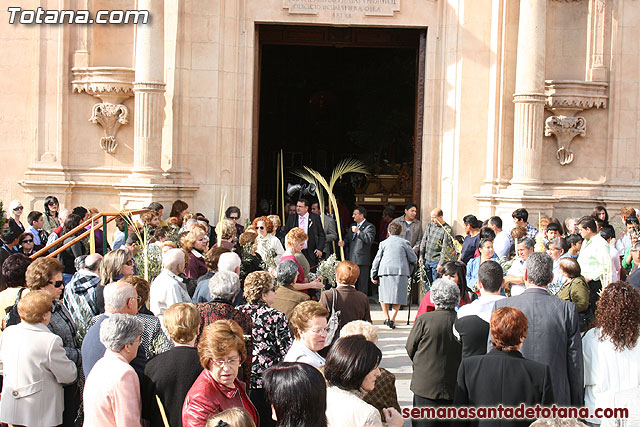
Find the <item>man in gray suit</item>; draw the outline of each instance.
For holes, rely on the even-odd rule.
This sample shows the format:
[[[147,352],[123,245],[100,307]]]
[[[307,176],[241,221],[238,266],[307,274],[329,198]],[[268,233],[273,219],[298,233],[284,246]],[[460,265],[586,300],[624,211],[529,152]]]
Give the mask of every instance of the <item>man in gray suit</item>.
[[[368,288],[371,265],[371,247],[376,235],[375,226],[365,219],[366,213],[366,208],[359,206],[354,209],[352,217],[355,220],[345,237],[345,241],[339,241],[337,246],[345,246],[348,250],[348,260],[358,265],[360,269],[360,275],[356,287],[356,289],[368,295]]]
[[[522,294],[494,302],[494,310],[508,306],[518,308],[523,311],[528,320],[528,333],[521,350],[522,355],[527,359],[546,364],[550,367],[555,403],[562,406],[583,406],[583,380],[584,370],[581,338],[577,310],[574,304],[560,299],[548,293],[547,288],[553,277],[553,259],[545,253],[536,252],[529,256],[525,264],[525,281],[526,289]]]

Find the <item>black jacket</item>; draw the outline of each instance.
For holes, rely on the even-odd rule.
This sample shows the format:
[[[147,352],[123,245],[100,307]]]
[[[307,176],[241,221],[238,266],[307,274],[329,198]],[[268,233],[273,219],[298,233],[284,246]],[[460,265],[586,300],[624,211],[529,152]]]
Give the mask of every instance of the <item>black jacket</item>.
[[[575,304],[560,299],[548,293],[547,289],[537,288],[528,288],[520,295],[496,301],[494,306],[494,310],[504,307],[516,307],[523,311],[528,320],[528,333],[521,350],[522,355],[526,358],[549,366],[554,389],[555,403],[562,406],[582,406],[584,402],[584,369],[582,347],[582,342],[579,326],[579,317]]]
[[[166,352],[156,355],[148,361],[145,367],[142,383],[142,418],[149,420],[151,427],[160,427],[164,426],[155,395],[159,397],[163,405],[170,427],[182,427],[182,408],[184,400],[189,390],[202,371],[197,349],[193,347],[178,346]]]
[[[525,359],[519,351],[506,353],[494,348],[487,355],[473,356],[463,359],[458,371],[454,402],[454,406],[479,407],[496,407],[501,404],[505,407],[518,407],[521,403],[528,407],[533,407],[537,404],[548,406],[554,402],[553,390],[549,366],[534,361]],[[528,426],[533,420],[497,419],[489,420],[457,421],[454,425],[465,426]]]
[[[453,400],[456,380],[456,375],[461,359],[461,346],[453,334],[453,325],[456,319],[456,311],[437,309],[434,311],[422,314],[418,316],[407,340],[406,347],[407,352],[413,363],[413,373],[410,388],[415,394],[424,398],[435,400]]]

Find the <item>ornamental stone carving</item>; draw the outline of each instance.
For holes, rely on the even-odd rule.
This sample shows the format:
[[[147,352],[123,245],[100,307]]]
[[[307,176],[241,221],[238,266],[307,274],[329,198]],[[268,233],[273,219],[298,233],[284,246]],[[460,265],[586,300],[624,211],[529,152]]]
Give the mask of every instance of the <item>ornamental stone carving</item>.
[[[118,145],[115,136],[118,129],[122,124],[128,124],[128,111],[127,107],[121,104],[114,104],[106,102],[93,105],[92,115],[89,120],[90,122],[99,124],[103,127],[104,135],[100,140],[100,147],[106,152],[110,154],[114,153]]]
[[[564,81],[548,80],[545,83],[545,93],[546,97],[545,108],[551,111],[555,114],[547,118],[545,122],[545,136],[555,136],[557,145],[556,157],[561,165],[565,166],[573,162],[574,154],[570,148],[571,143],[576,136],[586,136],[586,119],[576,114],[581,111],[593,108],[606,108],[608,98],[606,92],[608,86],[607,82],[578,81],[568,80]]]
[[[569,164],[573,161],[574,154],[570,149],[571,141],[577,136],[586,136],[586,121],[583,117],[565,116],[551,116],[546,119],[545,124],[545,136],[555,136],[557,141],[558,148],[556,152],[556,157],[562,166]]]
[[[135,70],[131,68],[117,67],[89,67],[85,68],[73,68],[72,90],[77,93],[86,93],[98,98],[103,102],[93,105],[92,114],[88,121],[101,125],[105,134],[100,139],[100,147],[109,154],[115,153],[117,146],[116,134],[120,126],[128,123],[128,108],[122,103],[128,98],[134,95],[133,85]]]

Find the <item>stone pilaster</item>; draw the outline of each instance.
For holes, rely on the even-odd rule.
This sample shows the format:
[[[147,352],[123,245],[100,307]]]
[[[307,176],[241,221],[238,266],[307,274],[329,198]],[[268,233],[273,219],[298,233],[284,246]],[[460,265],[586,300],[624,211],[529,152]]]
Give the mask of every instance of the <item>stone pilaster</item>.
[[[515,107],[514,132],[513,175],[511,185],[522,186],[534,186],[540,182],[540,165],[544,120],[545,88],[545,54],[546,32],[546,0],[521,0],[520,5],[516,75],[516,84],[514,98]]]
[[[135,63],[135,80],[134,84],[135,102],[134,127],[134,165],[131,178],[135,180],[159,178],[163,172],[161,167],[162,151],[162,129],[164,121],[165,92],[164,73],[164,5],[162,1],[144,0],[138,0],[138,9],[150,11],[150,22],[145,24],[139,23],[136,30]]]

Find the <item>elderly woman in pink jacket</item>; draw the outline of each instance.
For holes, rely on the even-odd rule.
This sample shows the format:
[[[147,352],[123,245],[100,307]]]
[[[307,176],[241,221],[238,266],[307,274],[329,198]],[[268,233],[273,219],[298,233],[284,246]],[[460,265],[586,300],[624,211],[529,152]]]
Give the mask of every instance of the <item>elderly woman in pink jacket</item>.
[[[139,427],[141,416],[141,401],[140,388],[138,376],[129,363],[136,357],[143,326],[141,322],[133,316],[126,314],[113,314],[102,323],[100,329],[100,339],[106,348],[105,354],[94,366],[86,381],[84,391],[84,426],[97,427]]]

